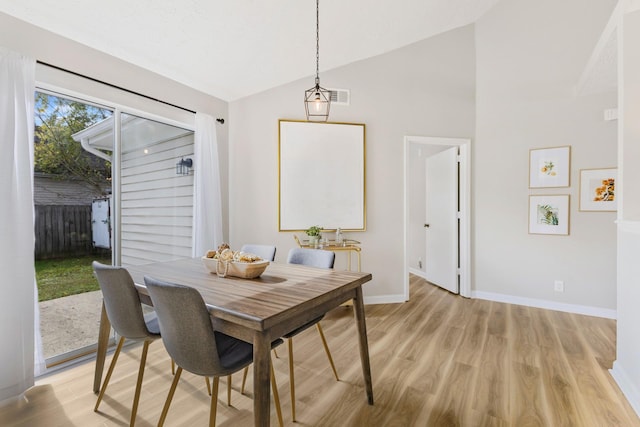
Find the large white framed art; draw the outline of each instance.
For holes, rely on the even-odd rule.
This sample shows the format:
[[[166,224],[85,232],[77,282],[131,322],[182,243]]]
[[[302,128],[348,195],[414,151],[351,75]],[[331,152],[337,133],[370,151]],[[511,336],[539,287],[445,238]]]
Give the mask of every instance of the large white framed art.
[[[311,122],[280,119],[279,124],[279,231],[302,231],[313,225],[318,225],[327,230],[340,228],[346,231],[362,231],[366,229],[365,191],[365,125],[355,123]]]
[[[570,168],[571,146],[564,146],[562,147],[556,147],[533,149],[530,150],[529,163],[529,188],[570,187]]]

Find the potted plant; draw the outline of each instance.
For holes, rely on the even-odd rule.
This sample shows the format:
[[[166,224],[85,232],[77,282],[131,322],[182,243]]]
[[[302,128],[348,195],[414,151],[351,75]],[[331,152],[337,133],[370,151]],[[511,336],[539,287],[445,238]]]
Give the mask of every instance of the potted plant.
[[[322,227],[315,225],[310,227],[304,232],[307,234],[309,242],[310,245],[317,244],[319,240],[321,235]]]

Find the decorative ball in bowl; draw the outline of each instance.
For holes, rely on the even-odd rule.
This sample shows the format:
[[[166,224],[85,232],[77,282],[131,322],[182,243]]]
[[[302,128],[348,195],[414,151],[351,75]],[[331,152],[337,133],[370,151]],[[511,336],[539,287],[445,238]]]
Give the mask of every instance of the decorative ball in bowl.
[[[255,262],[228,261],[224,261],[204,256],[202,259],[204,266],[212,273],[216,273],[221,277],[230,276],[251,279],[259,277],[266,269],[271,262],[267,260],[253,261]]]

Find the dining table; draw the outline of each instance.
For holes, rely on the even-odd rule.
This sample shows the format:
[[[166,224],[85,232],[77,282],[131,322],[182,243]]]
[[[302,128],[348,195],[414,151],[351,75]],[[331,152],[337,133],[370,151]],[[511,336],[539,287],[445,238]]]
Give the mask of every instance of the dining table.
[[[210,312],[214,329],[253,344],[254,410],[255,426],[268,426],[270,421],[270,381],[271,343],[276,339],[339,306],[348,301],[352,301],[362,371],[368,404],[374,404],[362,286],[373,278],[370,273],[331,269],[323,269],[300,265],[271,262],[260,276],[252,279],[229,276],[222,277],[206,269],[201,258],[188,258],[126,267],[133,279],[143,304],[153,305],[143,281],[145,276],[169,282],[193,287],[199,291]],[[111,327],[103,304],[100,324],[93,391],[99,392],[110,335]]]

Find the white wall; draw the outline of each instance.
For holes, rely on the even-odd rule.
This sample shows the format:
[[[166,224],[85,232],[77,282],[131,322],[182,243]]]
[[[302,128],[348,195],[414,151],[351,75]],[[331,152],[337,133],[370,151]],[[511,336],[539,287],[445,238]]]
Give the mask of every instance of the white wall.
[[[363,242],[363,269],[372,272],[375,280],[364,288],[368,296],[399,295],[402,287],[402,144],[404,135],[475,137],[477,76],[477,132],[472,162],[474,201],[473,284],[475,291],[615,309],[615,241],[614,214],[577,212],[578,169],[615,166],[615,124],[602,121],[602,110],[616,105],[615,93],[576,98],[572,91],[615,1],[578,0],[530,2],[514,0],[501,2],[476,25],[455,30],[395,51],[321,74],[323,86],[351,89],[352,102],[349,107],[333,106],[332,120],[367,123],[367,232],[350,234]],[[248,241],[278,244],[280,261],[294,242],[290,234],[277,231],[277,118],[303,119],[302,94],[314,82],[311,77],[230,104],[227,124],[219,127],[220,156],[229,159],[231,201],[224,191],[224,203],[229,202],[229,239],[234,246]],[[195,110],[226,118],[227,103],[0,13],[0,44],[46,62]],[[527,205],[529,192],[527,182],[527,161],[529,148],[572,145],[572,186],[568,189],[547,191],[572,194],[570,237],[527,235]],[[127,105],[165,115],[169,108],[39,66],[39,79],[103,98],[114,98]],[[553,293],[553,279],[565,280],[566,293]],[[227,188],[226,163],[222,163],[223,191]],[[227,128],[233,143],[228,152]]]
[[[640,415],[640,339],[638,339],[638,326],[640,322],[640,311],[637,306],[640,299],[640,264],[637,259],[640,252],[640,193],[638,192],[640,164],[640,99],[640,10],[624,16],[623,28],[618,32],[620,62],[621,67],[619,86],[621,104],[620,115],[620,153],[621,165],[619,178],[622,182],[623,199],[618,232],[618,258],[617,357],[612,370],[612,374],[636,412]]]
[[[576,97],[573,91],[595,44],[615,4],[614,0],[599,1],[591,0],[535,1],[512,0],[500,2],[476,24],[477,72],[477,128],[473,162],[474,220],[472,225],[475,241],[473,261],[475,291],[478,296],[493,298],[506,295],[533,301],[547,301],[549,306],[569,304],[580,311],[594,309],[596,314],[610,314],[616,307],[616,244],[615,213],[578,211],[580,168],[616,167],[616,123],[603,121],[603,109],[616,106],[616,93]],[[528,189],[528,156],[531,148],[571,145],[571,183],[569,188]],[[570,194],[570,236],[528,235],[528,198],[530,194]],[[555,279],[565,281],[565,293],[553,292]]]
[[[405,135],[472,137],[474,129],[474,79],[475,73],[473,27],[467,26],[383,55],[320,74],[321,84],[326,87],[351,90],[351,106],[332,106],[330,121],[366,123],[366,182],[367,228],[366,232],[350,232],[347,236],[362,241],[362,270],[373,273],[373,280],[363,288],[368,301],[378,301],[385,297],[402,299],[403,289],[403,147]],[[313,76],[230,104],[230,242],[233,248],[246,243],[269,243],[277,245],[276,261],[285,261],[288,250],[295,245],[291,233],[278,233],[278,118],[304,119],[303,92],[313,85]],[[344,256],[339,253],[336,268],[344,267]]]
[[[226,116],[227,103],[166,78],[73,41],[37,27],[0,12],[0,45],[25,54],[44,62],[161,100],[193,110],[202,111],[218,117]],[[136,101],[135,97],[111,88],[96,88],[91,82],[74,79],[69,76],[58,76],[56,72],[39,69],[37,78],[46,76],[51,79],[64,79],[64,83],[71,90],[77,89],[83,92],[92,91],[89,95],[98,96],[102,94],[131,107],[136,108],[143,106],[151,112],[161,114],[164,110],[162,104],[149,102],[141,98]]]
[[[609,316],[616,311],[616,248],[615,213],[578,212],[579,169],[616,166],[616,123],[603,121],[603,109],[616,106],[616,93],[575,97],[574,89],[614,5],[615,0],[582,2],[577,0],[560,2],[514,0],[500,3],[476,24],[474,37],[469,26],[384,55],[321,74],[323,86],[351,89],[352,103],[350,107],[333,106],[331,120],[367,123],[367,231],[353,236],[363,242],[363,270],[373,272],[374,282],[365,287],[367,297],[398,295],[401,284],[402,252],[402,160],[401,135],[473,137],[472,182],[473,201],[472,284],[476,297],[505,298]],[[294,243],[288,234],[277,232],[277,118],[304,118],[299,95],[312,83],[311,78],[231,103],[230,166],[231,192],[244,195],[231,201],[230,239],[235,246],[247,241],[272,242],[278,245],[281,258]],[[572,145],[571,187],[562,189],[528,190],[528,157],[530,148]],[[571,194],[570,237],[528,235],[528,198],[530,194]],[[557,279],[565,281],[565,293],[553,292],[553,282]],[[375,95],[387,100],[381,103],[374,100]],[[477,129],[472,131],[475,110]],[[476,68],[476,76],[468,76]]]
[[[224,101],[200,92],[159,75],[110,56],[7,15],[0,12],[0,46],[25,54],[43,62],[117,86],[194,111],[206,113],[216,117],[228,118],[228,104]],[[47,88],[59,88],[126,107],[182,123],[194,125],[194,117],[192,113],[135,95],[45,66],[37,65],[36,78],[39,84]],[[228,174],[227,163],[223,162],[221,169],[224,213],[223,224],[225,224],[224,233],[228,235],[227,225],[228,221]],[[228,125],[217,125],[220,156],[224,160],[228,155]]]

